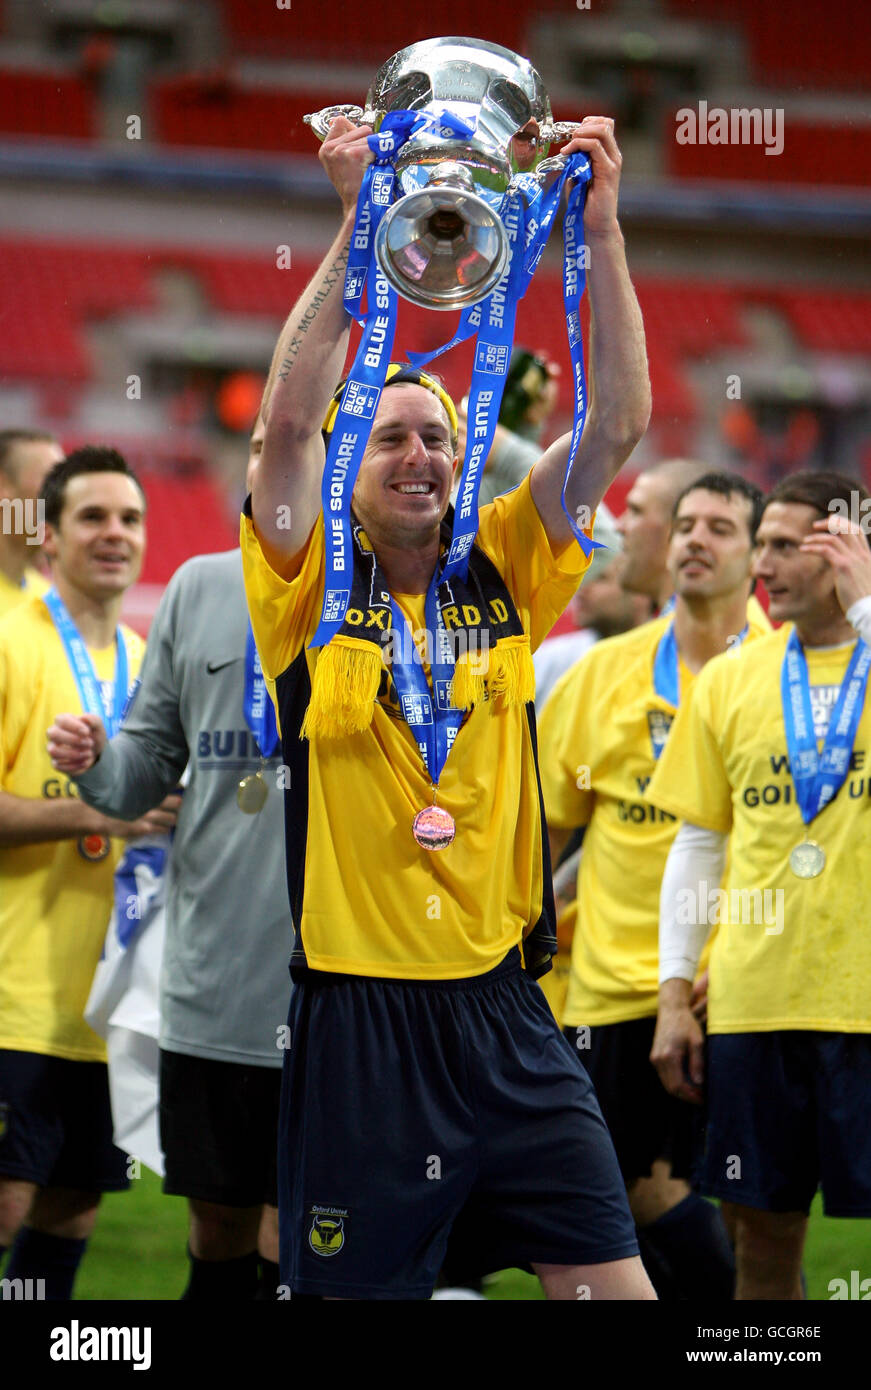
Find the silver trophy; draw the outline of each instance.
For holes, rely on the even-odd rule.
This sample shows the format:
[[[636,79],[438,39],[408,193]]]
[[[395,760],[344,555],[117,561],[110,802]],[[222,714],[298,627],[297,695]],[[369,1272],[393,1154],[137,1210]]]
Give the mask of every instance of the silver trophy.
[[[502,46],[471,38],[445,37],[423,41],[401,50],[380,68],[367,94],[365,107],[335,105],[303,118],[323,141],[333,118],[341,114],[357,125],[368,124],[377,130],[386,113],[410,108],[433,118],[405,142],[396,159],[398,198],[382,217],[376,234],[375,255],[385,276],[401,296],[425,308],[451,310],[475,304],[486,297],[501,279],[509,257],[509,238],[498,213],[515,173],[531,173],[545,187],[561,173],[564,157],[547,158],[551,142],[567,140],[577,123],[553,122],[550,102],[538,72],[528,61]],[[441,121],[445,109],[472,128],[470,137],[452,137]]]

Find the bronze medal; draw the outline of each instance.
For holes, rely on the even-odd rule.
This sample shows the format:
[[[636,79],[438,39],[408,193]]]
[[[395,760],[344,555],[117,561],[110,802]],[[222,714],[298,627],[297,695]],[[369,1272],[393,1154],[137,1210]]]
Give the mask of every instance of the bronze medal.
[[[433,804],[417,813],[412,828],[415,840],[423,848],[430,851],[440,850],[451,844],[455,837],[456,829],[454,820],[448,811]]]
[[[81,857],[89,862],[95,863],[103,860],[110,854],[111,844],[109,837],[94,833],[81,836],[77,841],[77,848]]]
[[[790,854],[789,859],[790,868],[795,876],[801,879],[809,879],[817,877],[822,871],[826,862],[826,854],[822,847],[814,841],[805,841],[794,847]]]
[[[268,786],[261,772],[248,775],[239,781],[237,789],[237,803],[241,811],[246,814],[254,815],[260,812],[266,803],[268,795]]]

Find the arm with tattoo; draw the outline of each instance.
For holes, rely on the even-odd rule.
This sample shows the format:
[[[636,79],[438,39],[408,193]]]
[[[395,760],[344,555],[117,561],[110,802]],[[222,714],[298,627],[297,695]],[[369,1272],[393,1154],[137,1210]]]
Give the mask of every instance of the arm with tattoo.
[[[289,315],[275,348],[261,408],[265,429],[262,453],[254,480],[252,506],[255,527],[266,557],[280,571],[301,552],[320,510],[320,491],[325,455],[321,435],[322,421],[337,381],[341,376],[348,345],[350,320],[343,306],[343,288],[358,192],[364,168],[372,158],[366,143],[369,127],[353,127],[342,118],[336,118],[319,154],[343,203],[342,225],[326,256]]]

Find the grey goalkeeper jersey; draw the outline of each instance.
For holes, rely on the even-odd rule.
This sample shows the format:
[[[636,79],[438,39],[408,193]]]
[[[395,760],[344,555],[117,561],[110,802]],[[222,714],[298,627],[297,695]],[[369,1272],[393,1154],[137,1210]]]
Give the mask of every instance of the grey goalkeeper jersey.
[[[290,991],[288,967],[293,935],[286,887],[283,791],[279,789],[280,744],[263,775],[269,788],[265,806],[257,815],[240,812],[236,798],[239,779],[260,769],[260,759],[243,712],[246,643],[248,624],[240,551],[192,558],[173,575],[155,615],[140,676],[142,682],[121,732],[109,744],[96,766],[77,780],[84,800],[104,813],[134,820],[172,791],[189,761],[190,773],[174,835],[167,880],[166,936],[161,976],[161,1046],[170,1051],[230,1062],[280,1067],[279,1027],[286,1023]]]

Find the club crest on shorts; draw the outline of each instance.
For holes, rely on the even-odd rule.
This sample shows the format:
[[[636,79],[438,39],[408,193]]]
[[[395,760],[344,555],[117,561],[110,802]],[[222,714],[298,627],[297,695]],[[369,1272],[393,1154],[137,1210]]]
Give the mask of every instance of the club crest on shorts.
[[[345,1241],[344,1223],[348,1216],[348,1210],[334,1207],[313,1206],[311,1210],[312,1222],[308,1237],[310,1248],[317,1256],[328,1257],[335,1255],[343,1248]]]
[[[0,1141],[4,1138],[7,1131],[9,1119],[9,1113],[10,1107],[8,1102],[0,1102]]]

